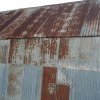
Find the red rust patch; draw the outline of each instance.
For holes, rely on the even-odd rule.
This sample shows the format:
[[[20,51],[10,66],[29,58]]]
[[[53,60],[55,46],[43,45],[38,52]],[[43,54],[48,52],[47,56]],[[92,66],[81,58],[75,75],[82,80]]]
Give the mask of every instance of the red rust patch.
[[[64,85],[57,85],[56,90],[56,99],[54,100],[69,100],[69,96],[70,86]]]
[[[54,99],[55,93],[56,79],[56,77],[57,69],[52,67],[45,67],[43,70],[43,76],[42,89],[41,100],[56,100]]]
[[[60,41],[59,54],[59,59],[65,59],[68,54],[68,50],[69,46],[68,48],[69,45],[68,44],[69,40],[64,38],[63,40],[61,37]]]
[[[57,68],[51,67],[44,67],[43,72],[43,76],[42,87],[41,100],[69,100],[69,96],[70,86],[66,85],[60,85],[56,84],[56,80]]]

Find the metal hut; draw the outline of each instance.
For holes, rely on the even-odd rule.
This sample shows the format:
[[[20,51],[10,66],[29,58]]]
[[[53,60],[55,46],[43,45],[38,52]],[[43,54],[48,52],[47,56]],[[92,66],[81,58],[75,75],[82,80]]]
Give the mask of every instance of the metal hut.
[[[44,6],[32,8],[27,8],[15,10],[0,12],[0,100],[100,100],[100,36],[100,0],[85,0],[83,1],[71,2],[67,3],[51,5]]]

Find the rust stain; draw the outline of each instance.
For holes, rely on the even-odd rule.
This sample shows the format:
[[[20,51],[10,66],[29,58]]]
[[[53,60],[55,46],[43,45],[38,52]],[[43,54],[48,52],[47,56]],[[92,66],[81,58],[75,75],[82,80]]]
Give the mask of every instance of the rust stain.
[[[48,40],[42,40],[41,47],[41,54],[43,57],[43,59],[45,54],[49,54],[50,52],[49,53],[50,47],[50,40],[46,39]]]
[[[56,77],[57,69],[52,67],[44,67],[43,71],[43,75],[42,88],[41,96],[41,100],[55,100],[54,96],[55,96],[56,82]]]
[[[57,51],[56,52],[57,48],[57,44],[56,39],[51,39],[50,50],[50,58],[54,58],[54,55],[56,55]]]
[[[20,94],[21,90],[20,92],[21,87],[20,89],[21,85],[22,74],[23,70],[21,65],[20,67],[15,65],[11,65],[9,68],[8,81],[7,93],[11,96],[13,96],[19,94]]]
[[[16,11],[12,11],[10,12],[6,12],[5,14],[1,14],[0,17],[0,27],[1,27],[11,18]],[[1,29],[2,29],[3,28],[1,28]]]
[[[28,40],[27,38],[25,41],[25,50],[24,63],[27,64],[31,63],[32,59],[31,57],[32,51],[33,49],[34,51],[34,47],[36,43],[36,39]]]
[[[57,75],[56,77],[57,72],[57,68],[51,67],[44,67],[43,70],[43,74],[42,89],[41,96],[41,100],[69,100],[69,96],[70,86],[64,85],[65,84],[59,85],[56,83],[56,79]]]
[[[70,90],[70,86],[64,85],[57,85],[56,88],[56,99],[54,100],[69,100],[69,98],[70,92],[69,94]]]
[[[14,12],[14,11],[10,12],[7,14],[8,18],[5,18],[5,16],[2,17],[5,18],[4,20],[4,23],[1,23],[0,30],[1,31],[7,27],[11,23],[18,17],[22,14],[23,10],[19,10],[18,12]],[[7,20],[5,23],[5,19]],[[13,13],[15,13],[13,14]],[[13,15],[11,16],[11,15]],[[1,19],[2,20],[2,18]],[[9,18],[10,17],[10,18]],[[7,19],[8,19],[8,20]]]
[[[3,18],[3,21],[4,22],[1,22],[0,29],[2,29],[2,31],[0,31],[0,38],[24,38],[43,37],[56,37],[54,38],[60,37],[64,37],[89,36],[95,36],[100,34],[95,32],[93,33],[90,32],[92,32],[91,30],[95,31],[93,30],[97,27],[98,27],[97,32],[99,32],[99,11],[100,9],[99,4],[98,2],[93,0],[92,1],[88,0],[86,1],[77,2],[62,4],[54,5],[41,7],[33,8],[30,9],[16,10],[14,13],[18,12],[17,15],[12,14],[12,11],[11,14],[7,13],[2,13],[0,17],[0,20],[2,20],[3,15],[4,16],[9,16],[5,22],[4,19],[6,19],[6,17]],[[85,33],[83,35],[82,29],[87,33]],[[83,25],[86,24],[89,28],[90,26],[89,30],[86,26]],[[28,17],[27,14],[27,13],[30,13]],[[94,13],[91,12],[93,11]],[[88,33],[89,31],[90,33]],[[10,27],[7,27],[8,26]]]
[[[25,55],[24,57],[25,53],[25,40],[23,40],[15,39],[17,40],[13,39],[9,42],[11,42],[9,54],[9,61],[8,59],[9,63],[13,62],[11,63],[19,63],[23,64],[24,63],[24,59]]]
[[[67,55],[68,57],[68,53],[69,43],[69,39],[67,39],[63,38],[65,39],[60,39],[60,42],[59,47],[60,45],[59,50],[59,59],[65,59],[66,57]]]
[[[99,61],[97,58],[96,52],[95,51],[97,47],[98,45],[99,47],[99,39],[97,38],[64,38],[35,38],[33,39],[12,39],[9,46],[10,50],[9,55],[4,59],[9,58],[7,62],[9,63],[18,64],[31,64],[39,66],[42,65],[55,64],[57,64],[57,62],[61,62],[61,64],[63,60],[65,63],[70,60],[71,60],[75,61],[76,59],[80,61],[84,61],[89,62],[95,61],[97,59]],[[2,50],[1,48],[1,62],[3,62],[4,56],[2,53],[3,48]],[[92,57],[93,56],[95,57]]]
[[[31,14],[27,20],[18,28],[14,31],[13,36],[14,38],[17,34],[18,37],[33,37],[32,35],[33,35],[35,31],[38,27],[40,25],[39,22],[34,21],[38,18],[36,17],[40,17],[39,16],[44,9],[40,8],[42,9],[37,10],[36,12]],[[25,31],[29,33],[27,34],[24,36],[23,36],[23,32],[25,32]],[[34,31],[30,31],[30,28],[33,29],[34,29]],[[29,27],[30,26],[31,26],[33,27]]]

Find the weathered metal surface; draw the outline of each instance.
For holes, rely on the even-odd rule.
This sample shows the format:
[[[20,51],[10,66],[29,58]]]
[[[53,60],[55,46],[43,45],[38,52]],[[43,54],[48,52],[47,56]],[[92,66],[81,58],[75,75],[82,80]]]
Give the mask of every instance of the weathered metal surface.
[[[100,59],[100,38],[98,37],[90,37],[92,38],[87,37],[87,38],[52,38],[43,38],[25,39],[17,39],[11,40],[10,47],[9,59],[9,63],[16,64],[31,64],[37,66],[47,66],[64,67],[73,68],[77,69],[77,68],[86,70],[91,69],[91,70],[95,70],[99,69]],[[77,65],[77,67],[74,67],[74,65]],[[66,65],[67,63],[67,67]]]
[[[52,67],[47,68],[49,67],[45,67],[43,70],[43,78],[42,87],[41,100],[48,100],[46,99],[51,100],[55,100],[56,90],[56,77],[57,69]]]
[[[21,100],[21,91],[22,83],[23,77],[22,79],[23,75],[23,66],[19,65],[21,66],[16,65],[12,65],[10,66],[9,67],[8,77],[8,81],[7,84],[8,82],[7,86],[8,84],[7,88],[7,92],[8,96],[7,99],[10,100],[14,99],[15,100]]]
[[[100,2],[97,2],[97,0],[87,0],[83,1],[69,3],[61,4],[56,5],[46,6],[41,7],[18,10],[6,12],[2,12],[1,16],[0,17],[1,22],[0,29],[0,38],[4,39],[7,38],[24,38],[43,37],[63,37],[88,36],[99,36],[100,30],[99,26],[100,12]],[[92,13],[93,12],[95,13]]]
[[[14,11],[0,12],[0,38],[3,40],[0,40],[0,100],[99,100],[100,98],[100,39],[99,37],[100,33],[99,22],[100,16],[100,1],[96,0],[86,0],[84,1],[55,5],[39,7],[34,8],[24,9]],[[93,36],[95,37],[88,37]]]
[[[20,76],[19,74],[14,75],[13,78],[15,75],[18,79],[20,78],[22,82],[21,81],[20,90],[20,95],[16,94],[13,94],[9,95],[9,93],[7,91],[8,87],[7,87],[9,82],[7,82],[9,79],[9,71],[11,72],[11,65],[0,64],[0,100],[34,100],[42,100],[41,93],[43,92],[42,89],[43,89],[42,82],[43,84],[42,78],[46,77],[44,78],[47,80],[52,78],[52,72],[50,72],[50,70],[54,70],[53,69],[57,71],[56,74],[56,92],[55,99],[53,100],[94,100],[99,100],[100,96],[100,86],[99,88],[100,82],[100,71],[83,71],[74,69],[60,68],[56,68],[58,69],[51,67],[45,67],[43,68],[50,69],[45,73],[49,75],[48,77],[44,76],[44,72],[42,68],[30,65],[23,65],[23,75]],[[54,99],[50,99],[52,95],[51,95],[47,98],[50,100],[52,100]],[[19,71],[21,66],[22,65],[16,65],[16,67],[19,66]],[[47,91],[45,95],[46,98]],[[12,71],[13,74],[15,72],[13,71]],[[69,91],[69,87],[70,85],[70,89]],[[48,72],[49,70],[49,73],[46,73]],[[50,83],[49,80],[48,83]],[[45,88],[47,85],[46,83],[46,85]],[[16,69],[15,67],[14,69]],[[43,99],[45,100],[45,98]],[[16,85],[15,86],[16,88]]]
[[[57,79],[59,84],[59,80],[61,82],[63,82],[63,76],[61,79],[61,75],[62,75],[66,78],[66,82],[67,82],[69,83],[71,87],[69,88],[71,88],[70,91],[70,95],[69,99],[70,98],[69,100],[98,100],[100,97],[100,92],[99,94],[100,86],[99,88],[100,81],[99,76],[100,78],[100,71],[95,71],[97,72],[91,71],[87,71],[75,70],[71,69],[73,70],[61,68],[60,70],[59,68],[60,72],[60,74],[58,70],[58,73]]]
[[[62,84],[57,84],[56,80],[57,81],[56,77],[57,79],[57,68],[51,67],[44,67],[43,70],[43,76],[42,87],[41,100],[48,100],[46,99],[51,100],[69,100],[69,94],[70,86]]]
[[[69,100],[69,97],[70,93],[69,95],[70,87],[71,86],[63,85],[57,85],[56,88],[57,88],[56,91],[56,99],[54,100]]]
[[[26,39],[22,39],[4,40],[0,40],[0,63],[4,63],[21,64],[31,64],[37,66],[55,66],[60,67],[58,66],[66,67],[66,63],[68,65],[68,69],[70,67],[74,68],[73,66],[74,64],[78,66],[76,67],[82,69],[91,69],[96,70],[97,67],[99,70],[100,58],[100,41],[99,37],[93,37],[89,38],[89,37],[87,38],[50,38],[42,38]],[[86,68],[81,66],[85,66],[83,65],[87,66]],[[93,67],[95,66],[96,68]]]
[[[100,34],[100,20],[99,22],[100,18],[100,0],[98,3],[98,0],[89,0],[90,2],[88,10],[84,20],[83,26],[80,33],[81,36],[99,36]]]

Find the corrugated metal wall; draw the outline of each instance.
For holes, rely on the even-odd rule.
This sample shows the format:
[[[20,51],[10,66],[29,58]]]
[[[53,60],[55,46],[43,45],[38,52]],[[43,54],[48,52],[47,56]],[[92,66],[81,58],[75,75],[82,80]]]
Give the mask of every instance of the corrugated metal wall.
[[[0,100],[33,100],[35,97],[35,100],[42,100],[46,99],[46,97],[51,100],[60,100],[78,100],[98,100],[99,97],[100,99],[100,90],[99,86],[100,82],[99,78],[100,74],[100,70],[99,66],[100,62],[100,38],[98,37],[90,37],[92,38],[86,37],[88,38],[42,38],[26,39],[0,40],[0,54],[1,52],[0,59],[1,62],[0,67]],[[50,90],[50,93],[54,92],[54,96],[50,95],[51,96],[49,98],[46,94],[48,89]],[[54,75],[55,79],[54,84],[50,83],[50,79],[52,79]],[[52,74],[52,70],[53,71],[55,75]],[[60,97],[60,91],[62,95]],[[44,69],[48,69],[46,70],[44,72]],[[55,88],[56,85],[56,90]]]
[[[63,4],[48,6],[17,10],[15,11],[9,11],[0,13],[0,39],[1,37],[0,44],[0,100],[99,100],[100,98],[100,57],[100,30],[99,26],[100,22],[100,2],[97,2],[97,0],[87,0],[79,2],[81,1],[71,3]]]
[[[56,66],[56,67],[60,66],[66,67],[66,63],[68,67],[70,67],[74,68],[73,65],[77,65],[78,66],[77,68],[83,69],[96,70],[97,67],[99,70],[100,58],[100,38],[98,37],[90,37],[92,38],[87,37],[87,38],[52,38],[44,38],[26,39],[18,39],[10,40],[10,44],[9,57],[8,62],[14,64],[31,64],[37,66]],[[85,67],[82,67],[83,66]]]
[[[50,84],[46,84],[47,86],[47,87],[45,86],[44,81],[42,82],[42,79],[43,75],[47,80],[47,78],[51,78],[49,77],[52,76],[51,71],[50,72],[46,71],[50,76],[44,76],[43,74],[43,68],[33,66],[29,65],[24,65],[22,71],[21,69],[21,66],[18,65],[15,67],[14,68],[16,72],[15,75],[14,74],[12,78],[12,75],[10,78],[11,81],[10,81],[12,85],[11,84],[10,90],[6,87],[8,86],[7,83],[9,83],[9,72],[11,74],[11,65],[9,65],[1,64],[0,67],[0,100],[45,100],[45,99],[47,96],[49,100],[95,100],[99,100],[100,96],[100,89],[99,84],[100,86],[100,80],[99,75],[100,77],[100,71],[85,71],[72,69],[62,68],[57,68],[56,80],[57,88],[56,86],[56,91],[51,89],[53,89],[53,85],[55,88],[55,85],[48,83]],[[52,97],[48,97],[48,95],[45,96],[44,99],[41,99],[41,96],[43,96],[43,92],[42,89],[49,89],[50,93],[56,92],[56,96],[49,95]],[[42,83],[45,87],[46,88],[43,88]],[[70,86],[70,91],[68,87],[68,86]],[[67,95],[69,95],[69,99],[68,99]],[[54,98],[54,97],[58,97],[55,99]],[[51,68],[45,67],[49,69]],[[13,74],[14,72],[15,71],[12,71]],[[11,87],[14,86],[16,87]],[[45,92],[47,93],[46,90]],[[42,86],[42,88],[40,87]],[[41,92],[42,90],[42,94]]]

